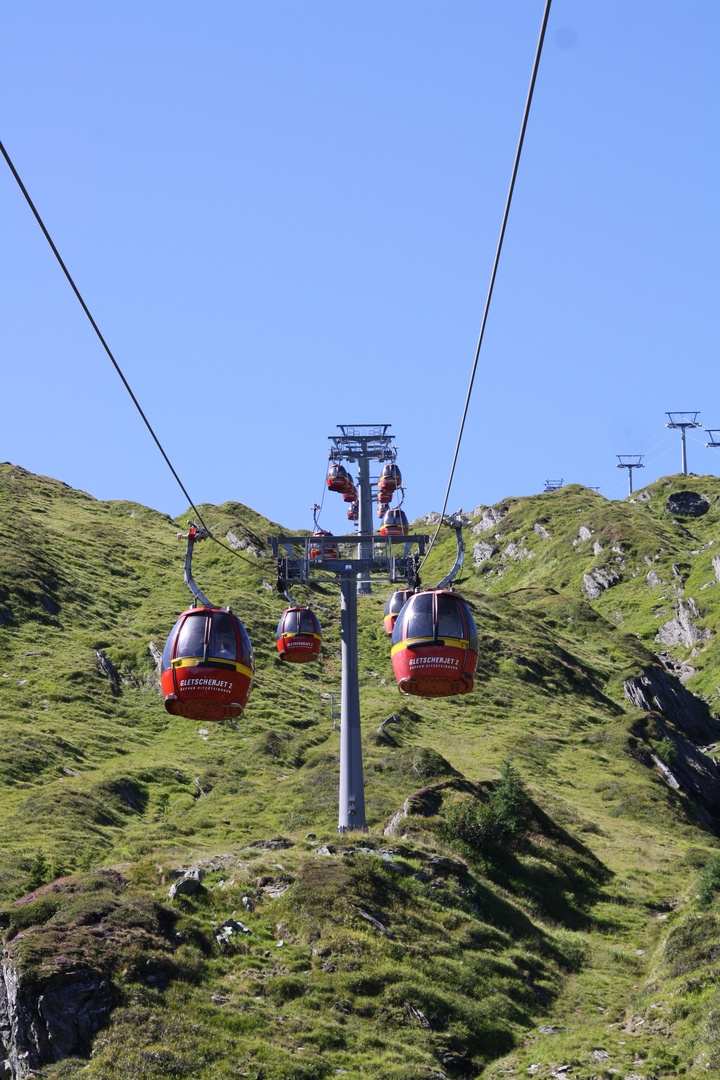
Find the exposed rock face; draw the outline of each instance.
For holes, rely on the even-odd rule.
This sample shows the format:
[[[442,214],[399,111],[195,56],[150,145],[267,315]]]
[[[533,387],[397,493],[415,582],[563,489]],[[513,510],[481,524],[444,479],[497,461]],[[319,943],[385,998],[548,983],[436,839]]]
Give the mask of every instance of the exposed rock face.
[[[195,869],[187,872],[171,886],[168,895],[171,899],[180,894],[190,895],[198,891],[201,885],[204,875],[202,869]]]
[[[684,662],[677,660],[670,654],[664,651],[658,652],[658,657],[666,670],[680,680],[683,684],[690,678],[697,673],[698,669]]]
[[[605,590],[611,587],[620,580],[620,575],[613,569],[594,568],[589,574],[583,574],[584,589],[589,600],[597,599]]]
[[[486,531],[498,524],[506,515],[507,510],[492,508],[492,507],[484,511],[480,521],[473,528],[472,532],[476,535]]]
[[[696,743],[704,745],[716,740],[720,734],[720,723],[713,718],[707,705],[689,691],[674,677],[659,667],[645,669],[642,675],[624,682],[625,696],[631,703],[645,711],[659,711],[673,722],[676,727]]]
[[[720,582],[720,555],[717,555],[712,558],[712,565],[715,575],[716,581]]]
[[[706,495],[686,490],[671,494],[666,501],[665,508],[667,512],[683,516],[696,517],[704,515],[710,507],[710,498]]]
[[[645,503],[651,501],[653,496],[653,492],[649,489],[639,493],[635,497],[628,500],[629,502],[634,503]]]
[[[573,541],[573,546],[576,546],[580,543],[591,539],[594,530],[582,524],[579,529],[578,534]]]
[[[551,535],[545,527],[540,523],[536,522],[533,526],[533,531],[543,539],[548,540],[552,539]]]
[[[720,774],[714,762],[698,749],[697,743],[703,744],[717,740],[720,733],[720,724],[712,717],[706,704],[692,694],[671,675],[659,668],[649,668],[641,676],[624,681],[624,688],[627,699],[645,712],[654,712],[663,737],[673,743],[677,750],[677,759],[669,769],[652,750],[650,758],[670,786],[683,791],[694,799],[701,819],[716,835],[720,832]],[[633,731],[639,735],[646,722],[642,720],[633,726]]]
[[[87,1049],[93,1036],[113,1007],[114,997],[110,983],[100,971],[79,970],[60,973],[36,985],[23,979],[9,959],[4,959],[0,971],[0,1051],[5,1059],[4,1077],[14,1080],[29,1078],[44,1064],[54,1062]]]
[[[101,649],[95,649],[94,653],[101,669],[106,676],[109,677],[114,684],[118,685],[120,681],[120,677],[114,666]]]
[[[646,577],[646,581],[648,585],[652,587],[656,587],[663,584],[663,582],[655,571],[656,570],[651,569],[648,573]]]
[[[593,553],[596,557],[602,554],[603,550],[602,546],[598,540],[596,540],[593,546]]]
[[[527,548],[522,544],[523,537],[520,542],[510,542],[503,553],[503,558],[515,561],[523,561],[524,559],[534,557],[534,552],[529,552]]]
[[[227,541],[231,547],[237,550],[244,550],[250,555],[257,557],[262,557],[264,551],[260,550],[245,537],[238,538],[232,531],[228,531],[226,535]]]
[[[686,599],[679,599],[677,605],[677,613],[675,617],[659,627],[656,640],[670,646],[680,644],[688,648],[710,638],[710,631],[706,629],[702,630],[696,624],[694,620],[700,616],[695,601],[691,596]]]
[[[474,544],[473,553],[473,564],[475,567],[488,560],[499,550],[493,545],[487,542],[479,541]]]

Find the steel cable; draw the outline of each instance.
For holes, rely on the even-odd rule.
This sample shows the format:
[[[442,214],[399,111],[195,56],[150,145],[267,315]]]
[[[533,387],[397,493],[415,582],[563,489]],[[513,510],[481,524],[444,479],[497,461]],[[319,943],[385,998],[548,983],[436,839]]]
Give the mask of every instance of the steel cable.
[[[447,488],[438,524],[427,551],[420,566],[426,561],[435,542],[444,518],[460,447],[475,377],[501,252],[521,154],[547,25],[552,0],[546,0],[538,43],[515,158],[496,252],[487,296],[467,394]]]
[[[191,498],[158,438],[101,332],[64,262],[2,142],[0,140],[0,150],[59,264],[89,321],[121,380],[177,483],[209,537],[216,543],[239,558],[253,566],[251,561],[237,551],[214,536],[205,523],[197,507]]]

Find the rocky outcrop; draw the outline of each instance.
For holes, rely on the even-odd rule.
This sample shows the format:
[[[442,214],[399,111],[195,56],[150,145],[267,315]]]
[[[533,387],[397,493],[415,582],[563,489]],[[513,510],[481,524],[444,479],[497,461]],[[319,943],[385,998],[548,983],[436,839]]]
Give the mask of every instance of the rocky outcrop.
[[[573,540],[573,546],[576,546],[580,543],[589,540],[593,534],[593,530],[585,525],[581,525],[576,536]]]
[[[169,898],[171,899],[178,895],[191,895],[197,892],[200,888],[204,875],[201,869],[186,871],[170,888],[168,894]]]
[[[624,681],[624,692],[627,700],[644,711],[658,711],[671,720],[678,730],[700,745],[708,744],[720,737],[720,723],[713,718],[707,705],[683,686],[679,680],[660,667],[650,667],[638,676]]]
[[[611,587],[620,580],[620,576],[618,572],[610,568],[595,568],[589,573],[583,575],[583,588],[589,600],[597,599],[605,590]]]
[[[550,540],[552,539],[551,535],[548,531],[543,525],[536,521],[533,526],[533,530],[535,534],[539,535],[542,539],[546,540]]]
[[[11,1080],[26,1080],[44,1065],[87,1050],[93,1037],[114,1005],[114,994],[111,984],[101,972],[89,969],[62,972],[38,983],[23,978],[9,958],[5,957],[0,968],[0,1051],[5,1059],[3,1076]]]
[[[486,531],[498,524],[507,514],[507,510],[499,508],[493,508],[491,507],[483,512],[481,520],[473,527],[472,532],[476,535]]]
[[[698,517],[704,515],[710,507],[710,498],[706,495],[687,490],[672,493],[666,501],[665,508],[667,512],[681,516]]]
[[[711,634],[709,630],[699,628],[694,621],[700,617],[696,603],[692,597],[687,598],[678,600],[675,617],[659,627],[655,640],[670,646],[679,644],[689,648],[710,638]]]
[[[498,550],[494,545],[484,541],[479,541],[474,544],[473,553],[473,563],[474,567],[478,566],[482,563],[490,559]]]
[[[116,669],[112,663],[101,649],[95,649],[94,654],[102,671],[115,685],[119,685],[120,681],[120,677]]]
[[[714,572],[716,581],[720,583],[720,554],[712,557],[712,565]]]
[[[649,715],[647,719],[636,721],[632,728],[633,734],[641,736],[649,745],[650,752],[646,760],[653,763],[669,786],[680,790],[693,799],[699,817],[716,835],[720,834],[720,773],[714,761],[700,750],[697,746],[719,739],[720,724],[712,717],[706,704],[694,696],[673,676],[659,668],[649,668],[640,676],[625,681],[624,687],[626,698]],[[674,761],[661,760],[653,745],[659,739],[671,743],[674,748]]]

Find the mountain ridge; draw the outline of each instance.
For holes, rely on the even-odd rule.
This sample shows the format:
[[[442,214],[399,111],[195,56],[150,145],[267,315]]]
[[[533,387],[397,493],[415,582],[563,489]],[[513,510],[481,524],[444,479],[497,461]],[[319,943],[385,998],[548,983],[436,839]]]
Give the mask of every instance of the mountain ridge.
[[[131,502],[107,503],[7,464],[0,466],[3,513],[0,576],[2,711],[0,870],[4,947],[0,1029],[10,1076],[186,1076],[321,1077],[331,1075],[404,1077],[546,1075],[702,1075],[718,1060],[716,948],[720,948],[716,899],[699,909],[694,893],[718,846],[718,772],[714,760],[720,684],[715,558],[720,540],[717,477],[665,477],[636,493],[639,502],[611,503],[578,486],[477,508],[465,527],[466,547],[490,546],[457,580],[479,623],[481,652],[474,694],[444,701],[398,698],[381,614],[389,584],[359,602],[359,647],[369,834],[336,838],[338,740],[323,696],[339,688],[339,603],[331,584],[307,590],[325,632],[320,663],[291,671],[277,659],[273,632],[284,602],[275,594],[268,539],[282,529],[238,502],[200,509],[219,536],[246,542],[247,563],[211,544],[199,551],[194,570],[203,590],[240,614],[256,649],[257,678],[245,715],[237,724],[207,728],[166,716],[158,693],[155,655],[185,602],[177,521]],[[497,812],[508,755],[521,785],[524,815],[514,829]],[[437,581],[454,561],[454,532],[444,526],[422,576]],[[698,518],[665,509],[669,496],[695,489],[708,503]],[[171,883],[190,869],[205,871],[196,891],[168,897]],[[61,1032],[51,998],[72,1018]],[[655,640],[675,620],[677,640]],[[383,832],[404,806],[393,834]]]

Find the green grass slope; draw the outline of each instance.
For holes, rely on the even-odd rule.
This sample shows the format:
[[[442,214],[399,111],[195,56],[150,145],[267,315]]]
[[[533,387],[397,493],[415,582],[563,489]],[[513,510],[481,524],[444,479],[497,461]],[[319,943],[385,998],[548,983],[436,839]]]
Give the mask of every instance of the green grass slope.
[[[479,511],[466,527],[467,557],[458,585],[473,607],[482,645],[474,694],[442,701],[399,697],[381,614],[391,587],[381,581],[359,602],[361,695],[369,833],[336,837],[339,734],[329,717],[327,695],[340,687],[339,594],[330,583],[307,591],[324,628],[320,663],[287,668],[277,658],[273,634],[284,602],[275,592],[268,537],[284,530],[237,502],[200,508],[216,535],[243,545],[244,562],[209,542],[198,548],[194,568],[203,592],[239,613],[254,643],[257,677],[245,715],[236,723],[204,726],[166,716],[153,656],[186,603],[178,522],[133,503],[105,502],[7,464],[0,466],[3,544],[0,548],[0,923],[5,943],[4,970],[17,973],[24,1001],[47,1001],[82,978],[96,986],[97,1017],[30,1065],[42,1076],[260,1078],[475,1076],[608,1076],[699,1076],[718,1066],[717,899],[706,864],[717,848],[713,752],[701,753],[715,730],[717,606],[712,557],[719,542],[716,478],[668,478],[651,486],[645,502],[612,504],[581,487],[501,504],[488,530]],[[645,709],[627,698],[625,684],[660,671],[659,649],[702,700],[679,688],[672,700],[648,693]],[[666,513],[667,495],[685,487],[708,495],[708,512],[693,521]],[[445,527],[422,573],[430,584],[454,561],[454,535]],[[206,876],[194,895],[167,896],[178,871],[200,867]],[[681,613],[688,644],[656,642],[658,629]],[[601,570],[618,577],[589,601],[586,576]],[[476,542],[498,549],[473,568]]]

